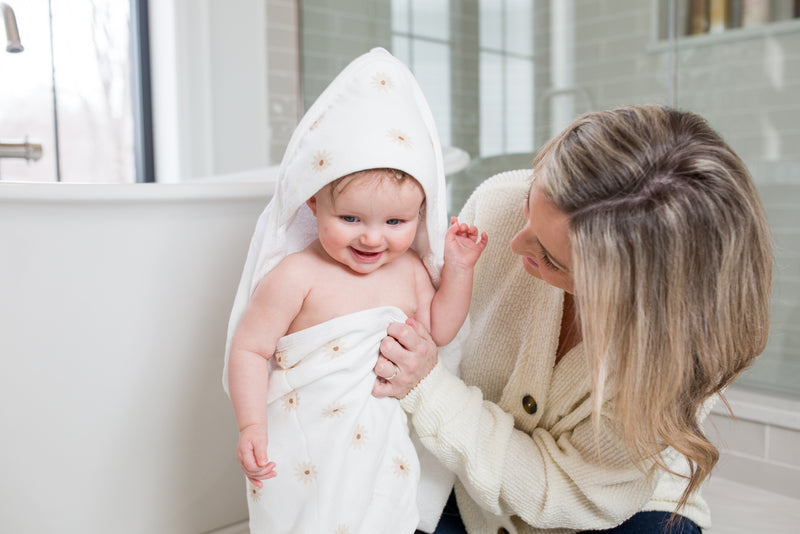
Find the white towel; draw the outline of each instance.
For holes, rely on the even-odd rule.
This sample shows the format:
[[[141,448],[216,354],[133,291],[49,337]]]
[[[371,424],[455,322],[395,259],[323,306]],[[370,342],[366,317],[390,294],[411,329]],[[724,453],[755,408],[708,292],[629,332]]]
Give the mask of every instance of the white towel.
[[[353,172],[374,168],[395,168],[410,174],[421,184],[426,196],[425,216],[412,246],[421,257],[435,286],[439,285],[443,257],[444,237],[447,227],[445,177],[440,143],[432,114],[417,82],[407,67],[382,48],[376,48],[354,60],[334,79],[302,118],[291,138],[280,167],[274,195],[257,222],[230,318],[223,374],[223,387],[228,391],[228,359],[232,336],[258,282],[285,256],[303,249],[316,239],[316,223],[305,202],[329,182]],[[419,526],[425,530],[433,530],[452,486],[453,476],[432,457],[420,460],[429,468],[424,469],[419,500],[423,514]],[[460,355],[453,342],[439,356],[449,368],[456,369]],[[420,456],[428,456],[427,452],[420,449]]]

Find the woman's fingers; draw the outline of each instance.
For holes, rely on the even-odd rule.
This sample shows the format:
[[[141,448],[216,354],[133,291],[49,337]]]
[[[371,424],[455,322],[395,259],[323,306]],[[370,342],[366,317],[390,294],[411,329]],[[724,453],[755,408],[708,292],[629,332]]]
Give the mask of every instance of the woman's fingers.
[[[373,389],[373,395],[380,397],[390,396],[400,398],[404,397],[430,370],[435,365],[437,358],[437,348],[425,326],[417,321],[409,318],[405,323],[391,323],[387,329],[387,336],[381,341],[380,350],[381,355],[375,367],[375,372],[378,378]]]

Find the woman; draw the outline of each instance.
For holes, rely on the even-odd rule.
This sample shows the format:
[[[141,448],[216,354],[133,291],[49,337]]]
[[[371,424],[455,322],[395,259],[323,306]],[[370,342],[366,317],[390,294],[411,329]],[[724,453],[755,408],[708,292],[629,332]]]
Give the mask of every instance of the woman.
[[[724,141],[697,115],[657,106],[632,106],[582,116],[544,147],[534,162],[534,171],[514,171],[497,175],[477,188],[459,218],[488,231],[489,245],[476,267],[470,333],[464,344],[460,380],[442,367],[429,336],[416,323],[391,325],[375,370],[380,378],[373,393],[399,398],[423,444],[457,475],[455,493],[458,511],[468,533],[568,533],[601,530],[613,532],[697,532],[710,525],[710,513],[698,490],[718,459],[718,451],[702,432],[701,423],[711,403],[763,350],[767,337],[773,249],[766,219],[749,172]]]

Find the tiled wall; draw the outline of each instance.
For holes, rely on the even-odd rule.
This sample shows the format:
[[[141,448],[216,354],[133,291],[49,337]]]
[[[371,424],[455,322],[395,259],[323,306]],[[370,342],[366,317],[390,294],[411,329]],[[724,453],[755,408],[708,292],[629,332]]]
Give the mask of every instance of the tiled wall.
[[[270,164],[279,164],[289,139],[303,112],[300,97],[301,90],[300,79],[300,40],[298,0],[267,0],[267,29],[269,105],[268,112],[271,132],[270,141]]]
[[[564,67],[574,72],[575,86],[582,92],[575,95],[574,113],[634,103],[672,103],[705,116],[748,164],[760,189],[775,235],[777,255],[772,327],[769,348],[742,381],[761,386],[771,382],[796,391],[800,378],[800,240],[797,210],[800,205],[800,65],[800,18],[680,39],[674,53],[668,42],[658,36],[663,32],[666,0],[574,0],[574,64]],[[301,22],[303,106],[307,107],[346,63],[373,46],[391,46],[391,0],[269,0],[272,5],[298,6]],[[480,28],[478,0],[450,1],[452,112],[452,144],[470,152],[475,167],[450,180],[462,181],[450,188],[464,198],[491,168],[503,168],[504,162],[479,161],[480,120],[477,112],[480,94],[478,37]],[[550,2],[536,2],[534,15],[535,83],[535,143],[538,147],[550,137],[550,100],[541,96],[552,86],[551,46],[556,31],[551,26]],[[274,127],[289,130],[289,102],[281,100],[284,123]],[[293,56],[275,58],[272,52],[269,59],[279,65],[296,60]],[[273,157],[281,158],[276,144],[282,137],[275,132]],[[509,156],[508,167],[519,167],[518,156]],[[270,78],[272,100],[279,98]],[[681,13],[685,13],[686,0],[680,0]],[[293,14],[284,17],[291,22],[297,20]],[[453,205],[460,205],[463,198],[456,198]]]
[[[737,418],[733,419],[721,402],[715,406],[706,423],[706,435],[720,448],[721,458],[711,477],[720,477],[800,499],[800,401],[777,398],[773,395],[765,396],[757,392],[734,388],[727,396]]]

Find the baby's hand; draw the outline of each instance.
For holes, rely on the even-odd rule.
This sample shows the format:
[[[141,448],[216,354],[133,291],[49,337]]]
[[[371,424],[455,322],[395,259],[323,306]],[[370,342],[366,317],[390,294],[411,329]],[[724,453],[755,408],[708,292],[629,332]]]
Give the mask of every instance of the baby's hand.
[[[266,426],[260,425],[251,425],[241,430],[237,450],[237,458],[245,474],[253,485],[260,488],[264,486],[262,480],[276,477],[275,463],[267,460],[267,444],[268,442]]]
[[[457,217],[452,217],[450,226],[447,232],[445,242],[445,262],[452,262],[465,267],[471,267],[475,264],[488,243],[488,237],[486,232],[479,233],[478,228],[463,223],[459,223]]]

